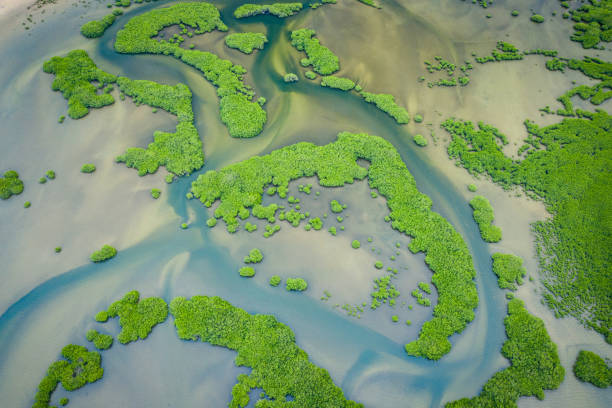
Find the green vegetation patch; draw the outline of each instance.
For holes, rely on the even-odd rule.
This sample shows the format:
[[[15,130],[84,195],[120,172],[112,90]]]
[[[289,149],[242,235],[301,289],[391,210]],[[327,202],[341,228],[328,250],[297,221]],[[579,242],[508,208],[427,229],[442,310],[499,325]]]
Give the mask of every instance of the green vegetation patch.
[[[286,283],[286,290],[289,291],[301,291],[299,292],[306,290],[308,286],[307,282],[302,278],[287,278]]]
[[[122,344],[126,344],[139,339],[146,339],[152,330],[154,326],[165,321],[167,317],[168,311],[167,304],[163,299],[155,297],[146,298],[141,300],[139,292],[134,290],[126,294],[122,299],[111,304],[107,310],[107,316],[111,318],[119,316],[119,323],[122,329],[116,339]]]
[[[304,51],[308,58],[303,61],[302,66],[312,66],[314,71],[322,75],[329,75],[339,70],[340,67],[338,57],[330,50],[326,47],[321,45],[318,39],[313,38],[316,34],[314,30],[305,28],[297,30],[291,32],[291,44],[299,51]]]
[[[376,107],[391,116],[399,124],[406,124],[410,122],[410,116],[404,108],[396,104],[394,96],[390,94],[377,94],[361,91],[360,94],[365,101],[376,105]]]
[[[97,167],[93,164],[84,164],[81,168],[80,172],[81,171],[83,173],[91,173],[95,172],[96,168]]]
[[[128,167],[137,169],[140,176],[151,173],[155,173],[160,166],[165,166],[168,171],[178,176],[187,175],[200,168],[204,165],[204,154],[201,140],[193,122],[194,118],[192,107],[192,94],[188,87],[180,83],[174,86],[164,85],[145,80],[132,80],[121,76],[117,81],[118,86],[124,94],[133,98],[134,102],[138,104],[143,103],[150,106],[162,109],[178,117],[178,122],[175,133],[155,131],[153,137],[154,141],[145,148],[128,148],[124,154],[117,157],[115,161],[125,163]]]
[[[86,337],[88,342],[93,342],[95,347],[99,350],[105,350],[111,347],[113,342],[113,337],[110,335],[100,333],[94,329],[88,331]]]
[[[493,271],[498,277],[498,284],[501,289],[505,289],[516,290],[518,285],[524,284],[522,278],[526,275],[526,271],[523,265],[523,261],[520,257],[510,254],[496,253],[492,255],[493,264],[492,267]]]
[[[571,315],[586,326],[601,332],[608,342],[612,343],[610,327],[612,280],[608,277],[611,269],[609,250],[612,246],[612,228],[605,215],[612,213],[612,202],[606,198],[612,196],[612,185],[609,181],[612,164],[612,140],[609,133],[612,128],[612,116],[603,111],[598,111],[589,118],[572,118],[541,128],[527,120],[526,126],[531,147],[524,159],[514,160],[503,153],[503,145],[507,143],[506,137],[495,128],[480,123],[478,130],[470,123],[449,119],[441,125],[451,134],[448,155],[474,175],[483,173],[508,190],[517,185],[533,198],[543,200],[552,218],[534,223],[532,227],[536,237],[536,252],[539,262],[541,278],[545,287],[544,300],[557,317]]]
[[[492,51],[490,56],[480,57],[475,58],[477,62],[482,64],[490,62],[496,62],[514,60],[522,60],[525,54],[519,51],[518,48],[511,44],[503,41],[498,41],[496,48]]]
[[[253,267],[248,266],[244,266],[239,269],[239,272],[240,276],[245,277],[252,277],[255,275],[255,271]]]
[[[500,228],[492,224],[494,217],[493,209],[488,200],[482,196],[475,196],[469,203],[473,210],[473,217],[477,224],[478,224],[482,239],[491,243],[499,242],[502,237],[502,232]]]
[[[91,261],[96,263],[105,261],[114,257],[117,255],[117,250],[111,246],[107,245],[104,245],[100,250],[96,251],[91,254],[90,259]]]
[[[396,302],[395,299],[401,294],[391,282],[391,275],[388,275],[374,280],[374,291],[370,294],[372,298],[370,308],[374,310],[379,307],[382,303],[387,303],[388,301],[389,306],[393,306]]]
[[[355,82],[347,78],[338,77],[334,76],[324,76],[321,81],[321,86],[333,88],[338,89],[344,91],[349,91],[355,88]]]
[[[244,258],[244,262],[247,263],[260,263],[263,259],[263,255],[262,253],[259,249],[255,248],[251,250],[250,249],[249,255]]]
[[[280,18],[288,17],[294,15],[303,9],[302,3],[294,3],[277,3],[268,5],[252,4],[244,4],[238,7],[234,12],[234,17],[239,19],[262,14],[270,14]]]
[[[422,251],[426,253],[425,261],[434,273],[432,280],[438,291],[439,296],[432,320],[424,324],[418,339],[407,346],[407,353],[437,360],[450,350],[451,345],[447,338],[454,333],[461,332],[474,317],[473,309],[478,305],[478,296],[473,279],[475,274],[471,256],[463,239],[443,217],[431,210],[432,200],[418,191],[415,181],[403,162],[399,154],[390,143],[377,136],[344,132],[339,134],[335,142],[322,146],[303,142],[276,150],[265,156],[256,156],[218,170],[212,170],[201,175],[192,184],[191,193],[208,207],[221,200],[213,215],[223,220],[230,231],[238,227],[238,214],[246,212],[261,204],[262,196],[269,186],[275,187],[279,193],[287,194],[289,181],[317,175],[320,186],[336,187],[369,177],[369,186],[387,199],[390,223],[393,228],[412,237],[409,248],[414,253]],[[361,158],[371,163],[367,169],[356,162]]]
[[[347,206],[342,204],[336,200],[334,198],[330,203],[330,208],[333,213],[341,213]]]
[[[448,151],[450,157],[473,174],[487,174],[495,182],[507,189],[518,185],[533,198],[542,199],[553,218],[532,224],[536,239],[536,252],[539,262],[541,279],[546,289],[543,295],[546,303],[558,317],[571,315],[583,324],[600,332],[611,343],[610,319],[612,282],[609,278],[610,264],[609,250],[612,246],[611,228],[605,215],[612,213],[611,202],[601,198],[612,196],[612,186],[609,181],[609,170],[612,166],[612,140],[609,136],[612,125],[612,116],[603,111],[597,111],[591,118],[565,119],[559,123],[540,128],[531,122],[525,122],[532,148],[523,160],[514,160],[504,155],[502,148],[507,138],[495,128],[480,123],[478,131],[470,122],[448,120],[441,125],[452,135]]]
[[[576,22],[573,27],[576,32],[569,38],[573,41],[580,42],[585,49],[596,48],[600,42],[608,42],[612,41],[612,0],[600,0],[581,5],[578,9],[571,11],[572,20]]]
[[[334,384],[327,371],[314,365],[308,361],[308,355],[296,345],[294,335],[290,328],[279,322],[271,315],[251,315],[218,297],[193,296],[190,300],[179,296],[169,304],[179,338],[185,340],[200,341],[237,351],[236,365],[252,368],[249,375],[241,374],[237,377],[238,383],[233,387],[230,407],[246,407],[250,400],[249,392],[254,388],[261,388],[266,396],[265,402],[269,405],[293,405],[301,407],[335,407],[356,408],[362,405],[346,399],[341,389]]]
[[[543,23],[545,20],[546,19],[542,16],[538,14],[535,14],[531,16],[530,20],[535,23]]]
[[[612,368],[609,367],[605,360],[598,355],[592,352],[584,350],[581,350],[578,355],[573,368],[573,372],[578,379],[584,382],[588,382],[599,388],[606,388],[612,385]]]
[[[9,170],[4,173],[3,177],[0,177],[0,198],[4,200],[8,199],[13,195],[18,195],[22,193],[24,188],[24,184],[22,180],[20,180],[17,171]]]
[[[61,354],[64,360],[59,360],[51,364],[48,369],[46,375],[39,384],[34,403],[31,408],[48,408],[52,393],[54,392],[60,382],[66,391],[73,391],[78,389],[89,383],[92,383],[102,378],[104,371],[101,365],[101,357],[99,353],[78,345],[71,344],[64,347]]]
[[[180,3],[172,6],[153,10],[134,17],[116,35],[115,48],[116,52],[133,54],[146,53],[170,55],[201,71],[206,79],[218,88],[217,93],[220,99],[220,119],[227,126],[229,134],[233,137],[244,138],[254,137],[261,132],[266,121],[266,113],[258,103],[252,101],[255,92],[243,82],[243,75],[247,72],[244,68],[222,59],[211,53],[181,48],[179,44],[161,39],[154,38],[165,27],[180,24],[194,28],[194,34],[201,34],[217,29],[225,32],[227,28],[220,18],[219,12],[213,5],[206,3]]]
[[[567,63],[568,68],[574,70],[578,70],[590,78],[600,80],[599,82],[592,86],[584,85],[580,85],[571,89],[557,99],[563,104],[563,109],[558,109],[556,113],[563,116],[581,116],[590,117],[592,113],[580,110],[574,110],[571,98],[577,95],[583,100],[588,100],[595,105],[600,105],[612,97],[612,91],[606,91],[606,89],[612,89],[612,63],[603,61],[599,59],[585,56],[582,60],[570,59]]]
[[[282,278],[281,280],[280,276],[274,275],[269,280],[269,285],[275,287],[279,286],[279,283],[280,285]]]
[[[108,27],[110,27],[115,21],[117,17],[124,13],[120,10],[115,9],[112,13],[107,15],[100,20],[93,20],[86,23],[82,25],[80,31],[82,35],[88,38],[97,38],[102,36]]]
[[[423,135],[419,134],[415,134],[413,138],[415,144],[416,144],[421,147],[427,146],[428,142],[426,138]]]
[[[355,249],[359,249],[361,245],[360,241],[356,240],[353,240],[351,244],[352,248]]]
[[[260,50],[264,48],[264,44],[268,42],[266,35],[262,33],[248,32],[246,33],[236,33],[230,34],[225,37],[225,44],[230,48],[237,49],[246,54],[251,54],[255,48]]]
[[[64,97],[68,102],[68,115],[75,120],[88,114],[90,108],[100,108],[114,103],[114,97],[108,93],[98,91],[107,85],[116,81],[116,77],[99,69],[84,50],[73,50],[64,57],[55,56],[43,64],[43,72],[56,75],[51,87],[55,91],[61,91]]]
[[[544,390],[550,390],[558,388],[565,376],[565,371],[560,362],[556,346],[551,340],[541,319],[530,314],[525,308],[521,300],[514,298],[508,302],[508,313],[504,321],[507,337],[501,351],[502,355],[509,360],[511,366],[494,374],[492,378],[487,381],[479,395],[470,399],[466,398],[445,404],[445,408],[480,407],[516,407],[518,398],[524,396],[535,396],[540,400],[544,399]]]

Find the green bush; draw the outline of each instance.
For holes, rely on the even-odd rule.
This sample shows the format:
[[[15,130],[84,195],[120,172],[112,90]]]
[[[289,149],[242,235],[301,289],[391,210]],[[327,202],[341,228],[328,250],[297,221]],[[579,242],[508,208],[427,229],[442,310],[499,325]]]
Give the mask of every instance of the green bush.
[[[313,38],[316,34],[314,30],[305,28],[297,30],[291,32],[291,44],[299,51],[304,51],[308,57],[302,65],[304,66],[308,66],[312,65],[314,71],[322,75],[329,75],[339,70],[340,67],[338,57],[330,50],[326,47],[321,45],[318,39]]]
[[[247,263],[260,263],[263,259],[263,255],[262,253],[259,249],[255,248],[249,252],[249,255],[244,258],[244,262]]]
[[[103,71],[98,68],[85,51],[81,50],[74,50],[68,53],[66,57],[53,57],[43,64],[43,71],[50,74],[54,74],[55,78],[52,84],[53,91],[61,91],[63,95],[68,101],[68,115],[75,120],[88,114],[90,108],[100,108],[114,103],[114,99],[112,95],[105,93],[98,94],[97,89],[92,82],[97,82],[103,87],[116,81],[116,77]]]
[[[502,233],[499,227],[492,225],[494,218],[494,213],[489,201],[484,196],[475,196],[470,202],[470,206],[472,207],[474,220],[475,220],[479,227],[482,239],[491,243],[499,242],[502,237]]]
[[[309,225],[315,230],[319,230],[323,227],[323,223],[321,219],[318,217],[314,217],[316,218],[311,218],[308,225]]]
[[[56,174],[55,171],[51,170],[48,170],[45,174],[45,175],[48,179],[52,180],[56,178]]]
[[[60,253],[62,251],[62,247],[58,246],[59,247],[55,247],[54,250],[55,253]]]
[[[374,265],[376,269],[382,269],[384,265],[383,264],[381,261],[376,261]]]
[[[291,83],[299,81],[299,79],[297,75],[293,73],[286,73],[283,78],[284,82],[289,83]]]
[[[31,202],[30,201],[26,201],[25,203],[24,201],[24,208],[30,208],[31,204]]]
[[[422,115],[418,114],[416,114],[413,119],[414,119],[415,124],[416,123],[420,123],[424,120],[423,119]]]
[[[392,307],[395,303],[395,298],[400,297],[400,292],[396,288],[391,282],[391,274],[374,280],[374,291],[370,293],[371,299],[371,303],[370,307],[373,311],[383,303],[387,303]]]
[[[18,195],[22,193],[24,188],[23,181],[19,179],[18,172],[11,170],[5,172],[3,177],[0,177],[0,198],[4,200],[8,199],[13,195]]]
[[[511,13],[511,14],[513,17],[517,17],[519,15],[519,11],[517,10],[513,10]]]
[[[263,14],[270,14],[280,18],[288,17],[293,15],[302,10],[303,6],[302,3],[276,3],[271,5],[249,4],[244,4],[238,7],[234,12],[234,17],[239,18],[237,19]]]
[[[468,185],[468,190],[471,192],[476,192],[477,190],[477,186],[474,184],[472,183]]]
[[[152,189],[151,190],[151,195],[154,199],[158,199],[159,198],[161,194],[161,190],[154,188]]]
[[[253,277],[255,274],[255,269],[249,266],[244,266],[239,269],[239,272],[240,276],[245,277]]]
[[[289,182],[304,177],[317,176],[320,185],[326,187],[339,187],[367,177],[371,188],[387,199],[391,227],[413,238],[409,247],[412,252],[424,252],[426,262],[433,272],[432,281],[438,292],[438,305],[434,308],[433,319],[424,324],[417,340],[407,345],[407,353],[438,360],[450,350],[449,336],[462,330],[474,317],[473,309],[478,305],[478,297],[473,279],[475,274],[470,253],[463,239],[445,219],[431,210],[431,200],[417,190],[416,184],[397,151],[390,143],[379,137],[363,134],[345,133],[339,134],[335,142],[322,146],[304,142],[278,149],[264,156],[256,156],[218,170],[211,170],[199,176],[192,184],[191,191],[205,206],[211,207],[217,200],[221,200],[214,213],[215,217],[223,220],[230,231],[238,226],[238,214],[260,205],[264,192],[270,187],[275,187],[280,192],[287,192]],[[358,164],[359,159],[370,161],[370,166],[366,168]]]
[[[393,315],[391,319],[392,319],[393,322],[397,322],[399,321],[399,317],[397,315]]]
[[[398,124],[406,124],[410,122],[410,116],[406,110],[395,103],[395,98],[389,94],[375,94],[363,91],[359,93],[366,102],[375,104],[377,108],[394,118]]]
[[[539,23],[543,23],[545,20],[546,19],[542,16],[538,14],[533,14],[530,19],[532,22]]]
[[[69,400],[67,397],[61,397],[59,401],[60,405],[64,406],[68,404]]]
[[[525,309],[522,301],[516,298],[508,301],[508,313],[504,321],[507,337],[500,353],[510,361],[510,366],[496,373],[487,381],[479,395],[471,399],[465,398],[445,404],[445,408],[482,407],[516,407],[518,398],[522,396],[535,396],[540,400],[544,399],[544,389],[557,389],[565,377],[565,371],[559,359],[556,346],[551,340],[541,319],[533,316]]]
[[[304,74],[307,79],[312,80],[316,79],[317,76],[316,73],[310,70],[309,70],[304,73]]]
[[[356,240],[353,240],[351,244],[352,248],[355,249],[359,249],[361,245],[360,241]]]
[[[92,173],[96,170],[96,166],[93,164],[84,164],[81,168],[80,172],[81,171],[83,173]]]
[[[95,319],[98,322],[106,322],[108,319],[108,314],[105,309],[96,314]]]
[[[93,20],[86,23],[82,25],[80,31],[82,35],[88,38],[97,38],[103,35],[107,28],[111,26],[119,15],[124,14],[119,10],[115,10],[114,12],[107,15],[100,20]]]
[[[281,279],[279,276],[275,275],[269,279],[269,285],[275,287],[276,287],[281,283]]]
[[[112,258],[116,256],[117,252],[118,251],[114,248],[108,245],[104,245],[100,250],[93,252],[91,256],[90,255],[90,260],[93,262],[102,262]]]
[[[584,382],[588,382],[600,388],[606,388],[612,385],[612,368],[608,367],[606,361],[598,355],[592,352],[584,350],[581,350],[578,355],[573,367],[573,372],[578,379]]]
[[[424,136],[420,134],[416,134],[413,139],[415,144],[422,147],[427,146],[428,143]]]
[[[146,298],[141,300],[139,292],[135,290],[127,293],[122,299],[111,304],[107,310],[107,316],[111,318],[119,317],[119,324],[122,330],[116,338],[121,344],[125,344],[142,339],[146,339],[152,330],[154,326],[165,321],[167,317],[168,311],[167,304],[163,299],[154,297]]]
[[[225,44],[230,48],[237,49],[246,54],[251,54],[255,48],[260,50],[264,48],[264,44],[268,42],[266,35],[262,33],[247,32],[245,33],[236,33],[230,34],[225,37]]]
[[[356,84],[351,80],[347,78],[338,77],[334,76],[324,76],[321,81],[321,86],[333,88],[338,89],[344,91],[349,91],[354,88]]]
[[[103,334],[93,329],[88,331],[86,337],[88,342],[93,342],[95,347],[99,350],[105,350],[111,347],[113,342],[113,337],[110,335]]]
[[[501,289],[517,290],[517,285],[522,285],[523,281],[522,279],[526,274],[526,269],[522,266],[523,262],[522,258],[511,254],[494,253],[492,256],[493,264],[492,268],[494,273],[498,276],[498,284]]]
[[[306,290],[308,286],[306,281],[304,279],[300,278],[287,278],[286,283],[286,290],[289,291],[301,291],[299,292]]]

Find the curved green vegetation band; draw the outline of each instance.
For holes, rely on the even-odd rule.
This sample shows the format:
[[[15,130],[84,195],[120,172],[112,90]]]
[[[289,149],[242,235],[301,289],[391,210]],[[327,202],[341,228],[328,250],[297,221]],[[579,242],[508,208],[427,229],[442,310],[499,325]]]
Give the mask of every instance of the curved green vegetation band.
[[[251,315],[218,297],[195,296],[190,299],[179,297],[172,300],[170,307],[179,338],[186,340],[201,341],[231,349],[238,352],[235,362],[237,366],[246,366],[252,369],[249,375],[242,374],[238,375],[238,383],[233,387],[230,408],[244,408],[249,402],[251,388],[261,388],[265,393],[265,399],[260,399],[255,406],[260,407],[291,406],[300,407],[360,407],[361,405],[345,398],[341,389],[334,385],[327,371],[314,365],[308,361],[308,355],[295,344],[295,337],[290,328],[279,322],[271,315]],[[292,397],[290,402],[288,396]]]
[[[606,361],[598,355],[592,352],[584,350],[581,350],[578,355],[573,368],[573,372],[578,379],[584,382],[588,382],[599,388],[606,388],[612,385],[612,368],[608,367]]]
[[[194,119],[192,108],[192,94],[188,87],[180,83],[174,86],[164,85],[144,80],[131,80],[121,76],[116,82],[123,93],[133,98],[134,102],[141,103],[167,111],[172,114],[177,116],[178,122],[175,133],[156,131],[154,135],[154,141],[148,145],[146,149],[138,148],[129,148],[124,155],[117,157],[117,162],[124,162],[129,167],[136,168],[141,176],[150,173],[155,173],[160,166],[165,166],[168,171],[178,176],[186,175],[204,166],[204,157],[202,145],[198,132],[193,123]]]
[[[476,130],[471,122],[448,120],[441,125],[452,135],[447,153],[472,174],[487,174],[495,182],[508,189],[517,185],[532,197],[543,200],[553,218],[533,223],[536,238],[536,252],[545,289],[544,298],[549,307],[554,310],[557,317],[571,315],[585,325],[603,334],[608,343],[612,343],[611,321],[612,309],[612,283],[609,272],[612,268],[609,252],[612,247],[612,225],[609,221],[612,213],[612,201],[601,197],[611,197],[612,141],[609,134],[612,127],[612,116],[603,111],[599,111],[590,118],[566,119],[559,123],[541,128],[530,122],[526,122],[529,146],[526,156],[521,160],[514,160],[503,153],[503,144],[507,144],[506,137],[495,128],[480,123]]]
[[[263,193],[271,183],[280,194],[286,194],[290,180],[317,175],[321,186],[336,187],[368,177],[370,187],[386,197],[393,228],[413,237],[409,248],[415,253],[421,251],[426,253],[425,261],[434,273],[432,280],[439,293],[438,304],[434,309],[434,318],[423,325],[418,340],[406,345],[406,351],[412,355],[438,359],[450,351],[451,347],[448,337],[463,330],[474,317],[473,309],[478,305],[478,296],[473,279],[475,275],[471,256],[463,239],[444,218],[431,210],[431,200],[418,191],[414,180],[395,148],[382,138],[365,134],[340,133],[336,142],[323,146],[318,146],[308,143],[300,143],[277,150],[265,156],[256,156],[217,171],[208,171],[192,183],[192,194],[209,208],[217,199],[221,201],[214,214],[216,218],[223,218],[229,230],[236,230],[239,226],[237,217],[240,212],[242,220],[248,216],[249,210],[261,204]],[[357,159],[365,159],[371,163],[368,169],[357,164]]]
[[[223,123],[227,126],[229,134],[233,137],[245,138],[254,137],[261,132],[266,121],[266,113],[258,103],[252,101],[254,93],[250,87],[244,84],[242,77],[247,71],[239,65],[233,65],[230,61],[221,59],[214,54],[197,50],[187,50],[172,42],[154,39],[162,29],[174,25],[183,24],[193,28],[197,35],[217,29],[225,32],[227,28],[220,18],[219,12],[213,5],[206,3],[181,3],[165,8],[155,9],[132,18],[117,34],[115,44],[115,51],[132,54],[145,53],[170,55],[201,71],[206,79],[218,88],[217,93],[220,99],[220,116]]]
[[[83,50],[73,50],[65,57],[54,56],[43,64],[43,71],[52,74],[56,76],[52,84],[53,91],[61,91],[63,95],[68,101],[68,115],[75,120],[89,114],[89,108],[100,108],[114,103],[113,96],[105,92],[97,95],[97,87],[92,84],[94,81],[98,83],[98,87],[101,88],[116,81],[116,77],[97,68],[95,64]]]
[[[544,390],[557,389],[565,377],[565,371],[560,362],[557,352],[557,347],[551,340],[541,319],[533,316],[526,310],[522,301],[516,298],[509,301],[508,306],[508,313],[504,321],[506,329],[507,339],[502,348],[502,355],[510,361],[510,367],[500,371],[487,381],[479,395],[470,399],[466,398],[446,404],[445,408],[490,407],[517,407],[516,403],[519,397],[526,396],[535,396],[540,400],[544,399]]]

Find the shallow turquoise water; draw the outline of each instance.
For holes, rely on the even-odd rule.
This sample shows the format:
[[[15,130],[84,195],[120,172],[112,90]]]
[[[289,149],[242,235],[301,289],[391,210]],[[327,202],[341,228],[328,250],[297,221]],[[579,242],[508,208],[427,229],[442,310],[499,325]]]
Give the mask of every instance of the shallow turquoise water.
[[[210,115],[212,87],[200,78],[195,70],[167,56],[120,56],[111,49],[114,36],[129,17],[162,3],[134,7],[97,42],[86,42],[78,38],[65,49],[43,33],[28,41],[38,43],[23,57],[19,47],[6,46],[4,53],[20,58],[24,67],[40,67],[44,59],[84,45],[98,66],[116,74],[166,83],[186,82],[194,92],[193,105],[207,158],[204,169],[169,186],[166,201],[178,217],[191,223],[186,231],[180,230],[174,219],[162,222],[146,239],[124,249],[111,262],[69,268],[54,276],[44,276],[15,289],[24,293],[0,315],[0,393],[10,406],[28,406],[47,365],[57,357],[62,346],[70,342],[85,344],[84,333],[95,325],[92,316],[131,289],[138,289],[143,297],[160,296],[169,301],[175,296],[218,295],[249,312],[272,314],[295,331],[298,345],[308,353],[314,363],[327,369],[348,397],[372,407],[423,406],[436,407],[452,399],[474,395],[494,372],[508,364],[499,354],[504,335],[505,302],[490,268],[489,248],[481,239],[467,203],[447,177],[414,145],[408,132],[379,110],[354,96],[323,88],[304,79],[290,86],[271,73],[280,60],[288,71],[299,72],[298,60],[278,52],[288,48],[286,21],[261,16],[244,23],[230,17],[235,1],[224,7],[222,17],[232,31],[260,21],[268,27],[269,47],[256,53],[246,79],[266,98],[269,120],[263,133],[252,140],[231,140],[221,125],[202,117],[216,118],[217,110]],[[397,281],[403,300],[413,303],[409,294],[417,280],[430,280],[421,255],[410,256],[405,246],[409,238],[400,236],[381,220],[383,216],[367,218],[385,208],[381,198],[372,201],[363,182],[343,189],[325,189],[319,198],[298,195],[313,214],[321,214],[332,197],[348,203],[345,233],[333,239],[325,230],[307,233],[283,223],[281,232],[267,240],[261,237],[262,227],[252,236],[243,231],[230,237],[221,224],[211,231],[204,225],[209,211],[195,201],[184,199],[192,181],[202,172],[303,140],[323,144],[334,140],[338,131],[368,132],[386,138],[397,148],[421,191],[433,199],[433,209],[448,219],[463,236],[473,254],[480,300],[475,319],[461,335],[452,336],[453,352],[437,362],[405,356],[402,345],[416,338],[421,322],[427,319],[431,309],[393,310],[385,306],[375,312],[367,311],[362,320],[351,318],[318,299],[323,289],[332,287],[332,303],[352,298],[343,288],[351,283],[363,284],[363,293],[354,298],[366,301],[372,279],[378,276],[370,265],[384,255],[385,267],[397,241],[403,243],[397,265],[410,265]],[[237,374],[246,370],[233,365],[234,352],[216,347],[177,340],[171,318],[155,329],[149,339],[103,352],[104,379],[70,394],[71,406],[202,406],[226,406]],[[11,140],[3,135],[1,143],[12,153],[28,154],[28,146],[71,132],[26,122],[20,111],[43,112],[48,105],[59,112],[65,110],[65,100],[48,89],[50,77],[36,70],[33,83],[21,86],[22,93],[0,99],[2,115],[16,134],[28,135],[26,140]],[[302,295],[267,286],[267,277],[275,273],[288,276],[308,276],[312,288]],[[253,280],[245,280],[236,273],[245,253],[256,245],[267,257]],[[16,69],[0,73],[0,84],[5,88],[26,75]],[[137,145],[151,136],[147,125],[141,134],[126,135],[128,145]],[[414,320],[412,327],[389,322],[392,313]],[[71,39],[77,26],[69,13],[69,27],[56,28]],[[364,244],[358,256],[347,244],[356,236]],[[371,253],[364,237],[371,235],[381,254]],[[354,264],[362,261],[367,274],[352,275]],[[66,200],[79,198],[69,185],[63,188]],[[100,326],[112,334],[118,330],[116,321]],[[98,124],[95,109],[82,123]],[[19,226],[15,221],[5,224],[3,233]],[[609,394],[601,394],[598,399],[604,407]],[[280,41],[280,51],[270,45]]]

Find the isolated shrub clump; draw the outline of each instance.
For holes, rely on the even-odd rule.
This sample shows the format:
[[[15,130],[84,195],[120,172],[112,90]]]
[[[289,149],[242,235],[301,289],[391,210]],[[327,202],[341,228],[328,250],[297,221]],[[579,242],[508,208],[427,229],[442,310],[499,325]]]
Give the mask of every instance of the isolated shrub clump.
[[[117,255],[117,250],[111,246],[107,245],[104,245],[100,250],[93,252],[90,258],[91,261],[96,263],[105,261],[114,257]]]
[[[9,170],[4,173],[3,177],[0,177],[0,198],[4,200],[8,199],[13,195],[18,195],[22,193],[24,188],[23,181],[19,179],[19,176],[17,172],[12,170]]]

